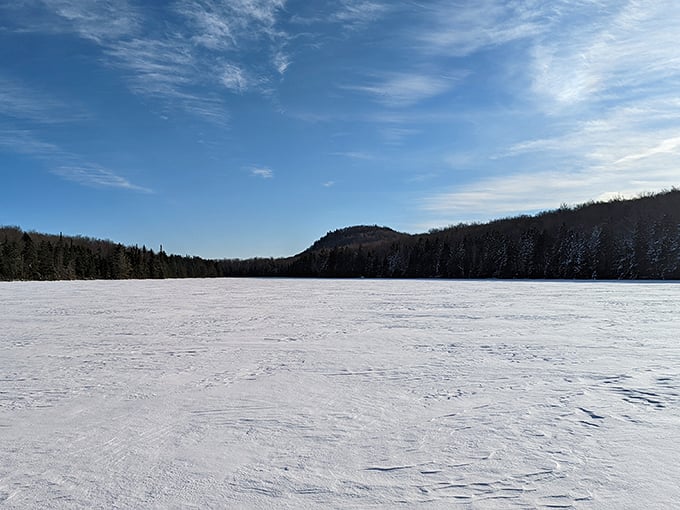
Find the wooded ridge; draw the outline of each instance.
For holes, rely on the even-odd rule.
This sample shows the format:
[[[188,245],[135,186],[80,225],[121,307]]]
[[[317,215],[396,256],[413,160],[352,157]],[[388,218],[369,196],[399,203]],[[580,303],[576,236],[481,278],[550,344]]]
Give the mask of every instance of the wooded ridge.
[[[415,235],[400,233],[386,227],[356,226],[330,232],[300,254],[286,258],[268,258],[207,260],[199,257],[169,255],[164,252],[79,236],[75,237],[26,232],[17,227],[0,227],[0,280],[124,279],[250,276],[284,277],[469,278],[624,279],[680,279],[680,190],[674,189],[656,194],[649,194],[630,200],[616,199],[605,202],[592,202],[572,207],[565,206],[535,215],[502,219],[482,224],[462,224]]]

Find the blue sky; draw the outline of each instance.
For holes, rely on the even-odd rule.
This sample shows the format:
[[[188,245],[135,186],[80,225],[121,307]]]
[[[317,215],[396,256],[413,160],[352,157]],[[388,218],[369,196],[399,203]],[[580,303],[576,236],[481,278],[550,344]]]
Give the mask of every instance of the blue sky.
[[[79,234],[206,257],[282,256],[299,252],[329,230],[356,224],[378,224],[413,233],[457,223],[533,212],[616,195],[630,196],[680,185],[680,49],[677,32],[680,21],[680,2],[663,0],[445,1],[317,0],[185,0],[154,2],[135,0],[0,0],[0,170],[2,177],[1,224],[55,233]]]

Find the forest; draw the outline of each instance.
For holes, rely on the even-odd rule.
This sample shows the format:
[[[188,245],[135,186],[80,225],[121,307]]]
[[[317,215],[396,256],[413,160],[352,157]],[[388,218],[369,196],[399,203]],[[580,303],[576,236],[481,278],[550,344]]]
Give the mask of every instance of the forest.
[[[556,210],[476,224],[462,224],[415,235],[400,233],[386,227],[370,226],[350,227],[330,232],[301,253],[287,258],[269,258],[208,260],[198,257],[166,254],[161,247],[158,251],[97,239],[27,232],[18,227],[0,227],[0,280],[140,279],[157,278],[247,277],[416,278],[627,279],[680,279],[680,190],[674,188],[657,194],[647,194],[631,200],[617,199],[604,202],[592,202],[571,207],[565,205]]]

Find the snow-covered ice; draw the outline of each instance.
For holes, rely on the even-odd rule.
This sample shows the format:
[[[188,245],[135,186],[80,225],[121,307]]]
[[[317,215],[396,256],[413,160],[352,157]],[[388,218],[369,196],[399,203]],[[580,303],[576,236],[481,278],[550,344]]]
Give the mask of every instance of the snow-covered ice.
[[[374,508],[680,508],[680,285],[656,283],[217,279],[209,280],[0,283],[0,508]]]

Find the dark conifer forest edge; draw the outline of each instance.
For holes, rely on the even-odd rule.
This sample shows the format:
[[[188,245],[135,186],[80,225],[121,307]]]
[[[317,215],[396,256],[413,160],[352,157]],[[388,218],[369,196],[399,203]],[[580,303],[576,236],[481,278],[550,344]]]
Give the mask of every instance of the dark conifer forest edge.
[[[0,227],[0,280],[51,280],[233,277],[430,278],[611,279],[680,279],[680,189],[673,189],[655,194],[647,194],[631,200],[617,199],[605,202],[591,202],[572,207],[567,206],[535,215],[501,219],[482,224],[462,224],[415,235],[400,233],[386,227],[370,226],[350,227],[330,232],[300,254],[285,258],[266,258],[209,260],[198,257],[173,255],[137,246],[126,246],[107,240],[27,232],[18,227]]]

